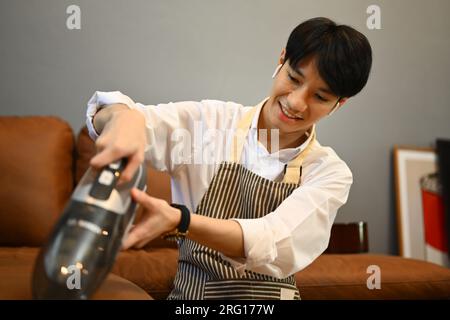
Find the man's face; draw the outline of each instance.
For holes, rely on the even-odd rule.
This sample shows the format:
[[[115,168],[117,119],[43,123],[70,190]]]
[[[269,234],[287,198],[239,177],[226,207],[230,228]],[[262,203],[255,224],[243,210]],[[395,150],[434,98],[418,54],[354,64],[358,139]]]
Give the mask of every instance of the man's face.
[[[259,120],[263,127],[270,129],[279,129],[280,136],[287,135],[294,135],[299,134],[300,136],[314,124],[333,110],[339,98],[331,92],[329,88],[319,75],[314,58],[304,59],[294,70],[289,64],[289,60],[285,62],[276,76],[274,81],[269,100],[265,104],[262,112],[263,118]],[[341,106],[346,99],[341,99],[340,104]],[[281,57],[280,62],[284,62]]]

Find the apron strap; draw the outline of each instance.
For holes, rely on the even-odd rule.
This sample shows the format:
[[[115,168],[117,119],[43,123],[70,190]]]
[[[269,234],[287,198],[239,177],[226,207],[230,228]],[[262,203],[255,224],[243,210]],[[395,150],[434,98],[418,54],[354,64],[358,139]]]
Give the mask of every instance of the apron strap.
[[[259,106],[255,106],[243,116],[243,117],[239,122],[234,136],[232,142],[231,146],[231,150],[230,161],[232,162],[239,163],[246,138],[254,116]]]
[[[231,145],[230,161],[235,163],[239,163],[242,154],[243,148],[245,142],[254,116],[259,106],[259,105],[254,107],[244,115],[242,119],[239,122],[234,136]],[[315,140],[315,128],[313,127],[311,134],[310,140],[306,148],[295,158],[288,163],[286,167],[285,174],[283,180],[284,183],[291,183],[298,184],[300,183],[302,167],[303,160],[310,151],[312,145]],[[267,99],[261,103],[261,104],[265,103]]]
[[[285,174],[282,182],[286,183],[301,184],[302,168],[303,161],[307,154],[311,151],[313,143],[314,143],[316,134],[315,133],[315,128],[313,127],[309,143],[304,150],[300,152],[298,156],[290,161],[286,166]]]

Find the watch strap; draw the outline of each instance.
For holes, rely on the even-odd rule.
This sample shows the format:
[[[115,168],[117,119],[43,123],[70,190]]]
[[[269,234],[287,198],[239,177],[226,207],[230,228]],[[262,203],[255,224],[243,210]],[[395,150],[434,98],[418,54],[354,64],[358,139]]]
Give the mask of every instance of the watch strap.
[[[188,232],[188,230],[190,223],[190,211],[186,206],[179,204],[172,203],[171,206],[175,208],[180,210],[181,214],[181,218],[179,223],[176,229],[173,231],[166,233],[162,236],[163,239],[168,240],[179,240],[185,238]]]

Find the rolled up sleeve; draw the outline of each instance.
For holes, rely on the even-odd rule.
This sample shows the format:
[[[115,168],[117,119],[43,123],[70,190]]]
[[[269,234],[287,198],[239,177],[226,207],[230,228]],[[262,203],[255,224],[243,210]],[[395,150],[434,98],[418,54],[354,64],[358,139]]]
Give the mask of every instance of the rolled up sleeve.
[[[131,109],[137,110],[143,114],[146,124],[147,144],[145,150],[145,158],[156,170],[165,171],[171,174],[191,160],[193,152],[191,145],[191,132],[195,132],[197,125],[201,126],[200,134],[209,129],[228,127],[230,122],[237,117],[239,107],[233,103],[230,108],[224,108],[224,103],[212,100],[204,100],[200,102],[190,101],[172,102],[153,105],[147,105],[137,102],[119,91],[104,92],[96,91],[87,103],[86,124],[90,137],[95,141],[99,135],[94,128],[93,121],[94,116],[103,106],[120,103],[126,105]]]
[[[121,103],[127,106],[132,109],[140,109],[134,102],[132,99],[118,91],[104,92],[100,91],[96,91],[93,95],[89,100],[87,104],[86,117],[86,124],[88,131],[89,135],[91,139],[96,140],[99,135],[96,131],[93,124],[93,120],[94,116],[104,105],[117,104]]]
[[[261,218],[255,219],[235,219],[240,225],[243,230],[245,258],[237,259],[221,256],[230,262],[241,275],[245,269],[279,278],[285,278],[303,269],[315,260],[327,248],[330,236],[331,228],[338,210],[347,200],[350,188],[353,181],[352,174],[343,161],[339,160],[325,166],[316,166],[311,178],[306,181],[281,203],[277,209]]]

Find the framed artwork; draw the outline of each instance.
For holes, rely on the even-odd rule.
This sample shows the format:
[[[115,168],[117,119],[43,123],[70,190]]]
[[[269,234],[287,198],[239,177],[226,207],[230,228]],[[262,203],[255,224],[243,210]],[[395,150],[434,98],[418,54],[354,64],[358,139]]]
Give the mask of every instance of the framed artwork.
[[[437,173],[437,157],[434,149],[403,147],[397,145],[394,149],[394,170],[396,190],[396,200],[398,236],[400,255],[404,257],[427,260],[426,251],[426,245],[424,227],[424,214],[422,198],[422,189],[421,182],[425,178]]]

